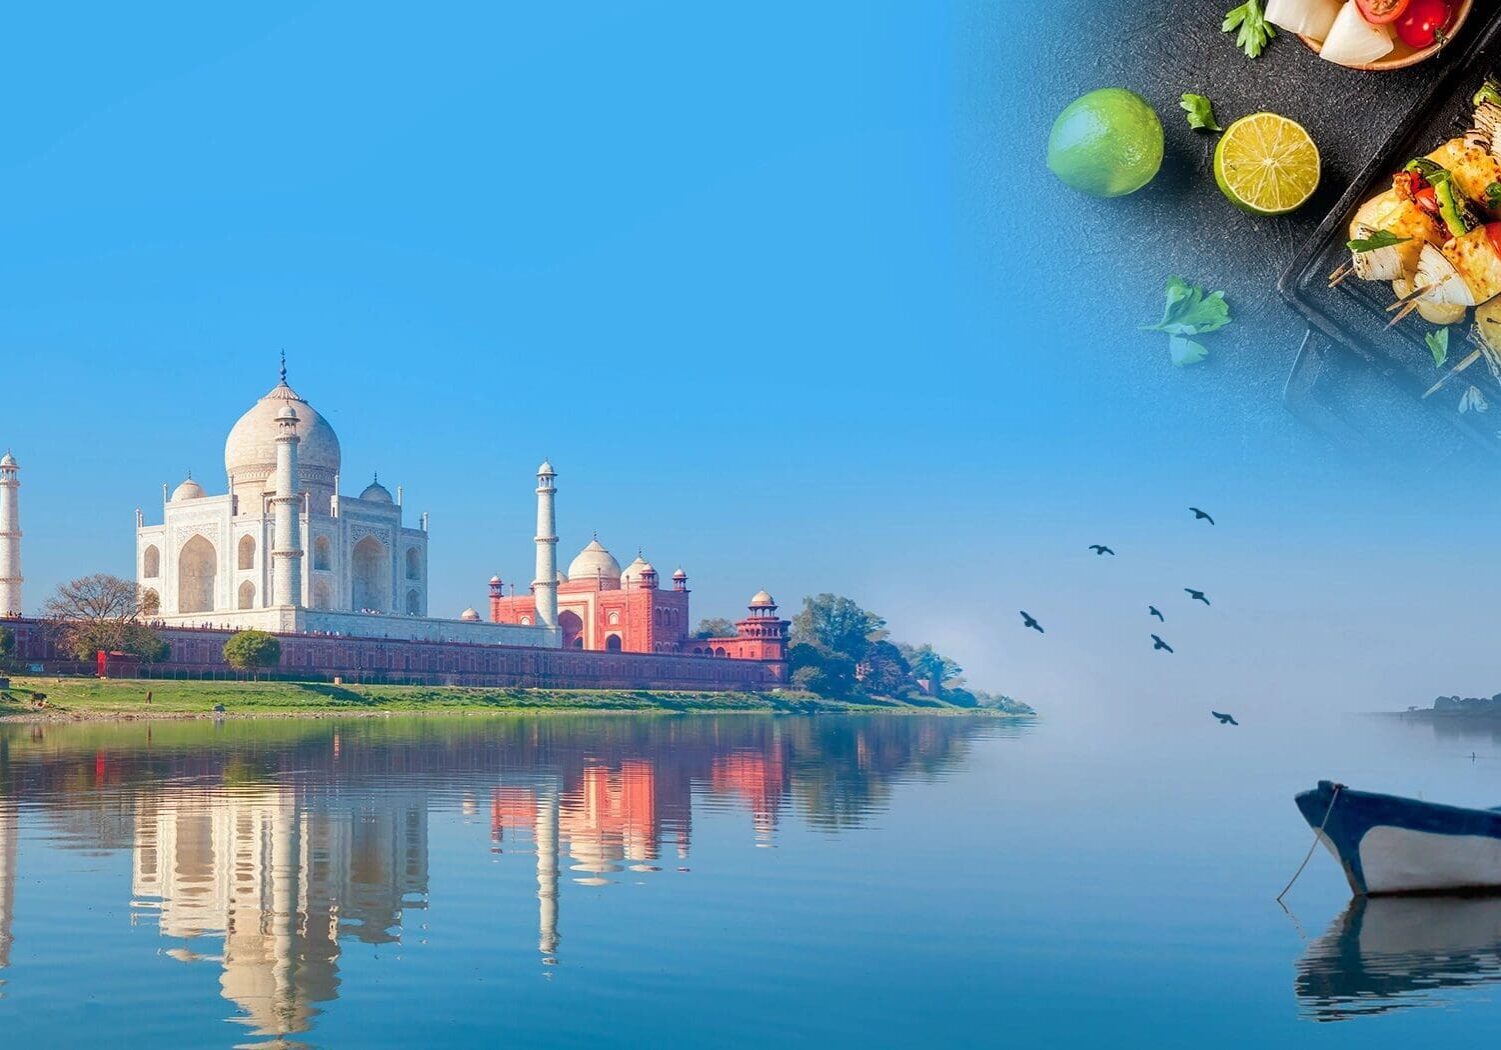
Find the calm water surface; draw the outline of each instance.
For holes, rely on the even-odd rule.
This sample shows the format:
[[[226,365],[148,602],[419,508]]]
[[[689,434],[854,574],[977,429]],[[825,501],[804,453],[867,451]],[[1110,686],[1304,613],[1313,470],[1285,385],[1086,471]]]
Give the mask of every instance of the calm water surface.
[[[1290,795],[1321,776],[1464,804],[1501,803],[1501,738],[1490,731],[1351,717],[1225,729],[1204,718],[1099,725],[1064,715],[1026,726],[953,718],[574,717],[0,726],[0,1028],[6,1045],[216,1046],[687,1045],[1256,1045],[1412,1046],[1460,1042],[1501,1022],[1501,903],[1492,900],[1384,902],[1353,908],[1335,864],[1321,852],[1281,910],[1272,900],[1310,842]]]

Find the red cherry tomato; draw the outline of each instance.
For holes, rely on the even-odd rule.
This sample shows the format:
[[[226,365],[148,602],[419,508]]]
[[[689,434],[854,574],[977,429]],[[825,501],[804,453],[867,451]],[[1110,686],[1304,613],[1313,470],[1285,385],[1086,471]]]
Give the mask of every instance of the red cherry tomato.
[[[1486,225],[1486,231],[1493,247],[1499,256],[1501,256],[1501,223],[1491,223]]]
[[[1449,0],[1410,0],[1405,11],[1395,24],[1396,31],[1401,40],[1410,47],[1421,50],[1432,46],[1443,38],[1452,15],[1452,7]]]
[[[1358,11],[1369,24],[1386,24],[1394,22],[1404,14],[1408,8],[1411,0],[1357,0]]]
[[[1435,190],[1430,186],[1425,186],[1413,194],[1413,201],[1420,209],[1431,215],[1438,215],[1439,207]]]

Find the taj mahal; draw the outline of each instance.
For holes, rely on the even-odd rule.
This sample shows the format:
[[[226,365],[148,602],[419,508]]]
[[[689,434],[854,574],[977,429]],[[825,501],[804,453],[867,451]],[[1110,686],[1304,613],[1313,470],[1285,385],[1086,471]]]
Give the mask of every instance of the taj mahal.
[[[288,384],[284,363],[279,382],[234,423],[224,446],[227,492],[212,496],[191,476],[163,497],[162,523],[149,526],[138,509],[136,535],[137,573],[149,614],[169,624],[208,620],[260,627],[298,612],[427,616],[427,516],[414,527],[405,523],[403,502],[375,479],[356,496],[341,493],[341,444],[331,425]]]
[[[764,590],[755,595],[735,635],[699,640],[690,635],[688,575],[679,567],[661,588],[657,571],[642,555],[624,569],[595,537],[562,572],[557,564],[556,470],[546,461],[536,471],[535,578],[510,596],[498,576],[488,578],[488,617],[471,608],[452,618],[430,615],[428,592],[429,521],[426,513],[409,522],[401,486],[393,493],[376,478],[353,495],[343,491],[341,442],[329,422],[289,384],[284,357],[279,380],[232,425],[224,446],[225,491],[215,495],[191,475],[173,488],[163,485],[160,523],[149,523],[142,508],[135,511],[135,572],[146,617],[167,628],[265,631],[285,635],[725,658],[774,664],[779,678],[786,647],[786,622],[777,618],[777,604]],[[13,458],[0,470],[0,538],[15,550],[11,600],[19,610],[19,526],[13,526],[17,469]]]

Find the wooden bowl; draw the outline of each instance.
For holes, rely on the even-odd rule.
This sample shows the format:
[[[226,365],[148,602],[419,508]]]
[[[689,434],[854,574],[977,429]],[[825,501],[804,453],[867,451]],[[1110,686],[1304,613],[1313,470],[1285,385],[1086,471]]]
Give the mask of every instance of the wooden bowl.
[[[1386,71],[1406,68],[1422,62],[1436,54],[1455,39],[1469,15],[1474,5],[1474,0],[1459,0],[1456,5],[1446,41],[1425,49],[1417,50],[1411,48],[1398,39],[1396,43],[1396,49],[1383,58],[1371,63],[1344,66],[1348,68],[1369,71]],[[1317,53],[1323,43],[1306,36],[1300,36],[1304,43]]]

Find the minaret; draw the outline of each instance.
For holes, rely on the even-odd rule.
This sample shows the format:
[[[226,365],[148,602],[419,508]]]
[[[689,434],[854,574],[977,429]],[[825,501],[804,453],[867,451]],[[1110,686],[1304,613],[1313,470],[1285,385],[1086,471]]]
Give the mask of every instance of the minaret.
[[[19,509],[19,464],[8,450],[0,460],[0,616],[19,616],[23,611],[22,591],[21,536]]]
[[[534,831],[539,905],[539,948],[544,964],[555,965],[558,942],[558,901],[559,867],[558,840],[560,809],[556,789],[548,789],[539,797]]]
[[[300,540],[300,507],[298,457],[300,438],[297,433],[299,418],[290,404],[278,411],[276,418],[279,430],[276,440],[277,452],[277,475],[276,494],[271,501],[274,515],[273,584],[273,604],[281,606],[301,606],[302,552]]]
[[[545,461],[538,468],[537,481],[538,510],[536,544],[536,578],[533,585],[537,618],[540,625],[556,627],[558,622],[555,511],[555,481],[556,473],[549,462]]]

